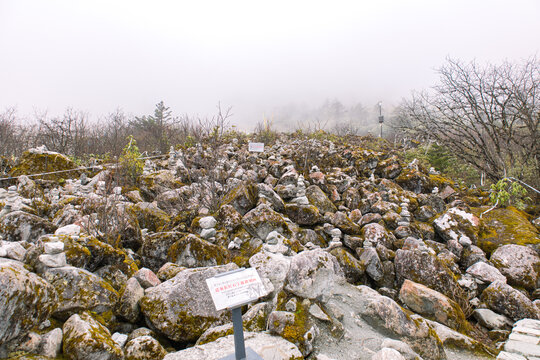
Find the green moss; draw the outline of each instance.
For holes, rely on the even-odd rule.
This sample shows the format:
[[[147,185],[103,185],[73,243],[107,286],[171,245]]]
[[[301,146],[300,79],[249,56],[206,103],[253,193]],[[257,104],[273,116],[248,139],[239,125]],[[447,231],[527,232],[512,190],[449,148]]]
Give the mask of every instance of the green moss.
[[[530,222],[527,214],[511,206],[504,208],[496,208],[482,215],[482,225],[479,235],[478,246],[487,253],[490,254],[498,247],[506,244],[531,245],[538,250],[540,250],[540,237],[538,231]],[[472,212],[479,217],[484,212],[489,208],[487,207],[471,208]]]

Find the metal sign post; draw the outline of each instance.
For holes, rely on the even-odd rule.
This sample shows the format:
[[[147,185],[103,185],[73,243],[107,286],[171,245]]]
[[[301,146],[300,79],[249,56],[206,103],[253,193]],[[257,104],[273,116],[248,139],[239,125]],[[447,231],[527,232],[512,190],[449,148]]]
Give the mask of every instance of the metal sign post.
[[[234,337],[235,353],[222,358],[219,360],[263,360],[257,353],[250,348],[245,348],[241,307],[253,301],[266,294],[263,284],[257,272],[254,268],[239,269],[220,274],[206,280],[212,298],[217,311],[227,308],[231,310],[232,314]]]

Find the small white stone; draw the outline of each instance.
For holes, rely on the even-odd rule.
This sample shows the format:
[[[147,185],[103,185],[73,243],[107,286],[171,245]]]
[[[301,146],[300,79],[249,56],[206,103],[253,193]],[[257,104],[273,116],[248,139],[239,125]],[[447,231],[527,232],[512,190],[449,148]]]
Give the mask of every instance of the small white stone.
[[[124,347],[125,343],[126,344],[128,337],[128,335],[116,332],[112,335],[112,340],[116,342],[120,347]]]
[[[56,241],[54,242],[48,242],[44,243],[44,252],[51,255],[60,253],[64,251],[64,243],[62,242]]]
[[[202,229],[201,233],[200,235],[203,239],[208,240],[216,235],[216,231],[214,228],[210,228],[208,229]]]
[[[212,216],[208,216],[201,218],[199,221],[199,226],[203,229],[208,229],[213,228],[215,227],[217,223],[216,219]]]
[[[63,227],[58,228],[55,232],[55,235],[66,235],[68,236],[79,235],[81,231],[81,227],[78,225],[74,224],[70,224]]]
[[[43,254],[38,257],[39,262],[45,267],[54,268],[62,267],[67,265],[67,262],[65,253],[58,253],[60,254],[55,254],[51,255],[47,254]]]

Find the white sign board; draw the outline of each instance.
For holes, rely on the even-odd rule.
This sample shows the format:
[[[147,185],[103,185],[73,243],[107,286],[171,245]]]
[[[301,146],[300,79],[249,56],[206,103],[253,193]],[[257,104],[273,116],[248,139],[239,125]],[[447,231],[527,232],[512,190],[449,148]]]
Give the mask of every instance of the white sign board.
[[[224,309],[237,307],[256,300],[260,297],[267,295],[263,284],[255,268],[248,268],[233,271],[218,275],[214,277],[206,279],[209,290],[217,311]]]
[[[248,145],[250,153],[251,152],[264,152],[264,143],[254,143],[250,142]]]

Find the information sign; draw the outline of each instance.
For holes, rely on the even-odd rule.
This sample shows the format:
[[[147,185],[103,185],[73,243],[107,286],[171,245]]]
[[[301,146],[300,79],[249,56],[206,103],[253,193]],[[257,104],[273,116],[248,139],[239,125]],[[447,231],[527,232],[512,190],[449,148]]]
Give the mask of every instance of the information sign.
[[[250,153],[251,152],[264,152],[264,143],[257,143],[251,142],[248,145]]]
[[[231,309],[251,302],[256,300],[260,297],[265,296],[266,292],[263,284],[255,268],[249,268],[245,269],[240,269],[218,275],[214,277],[206,279],[209,290],[217,311],[228,308]]]

